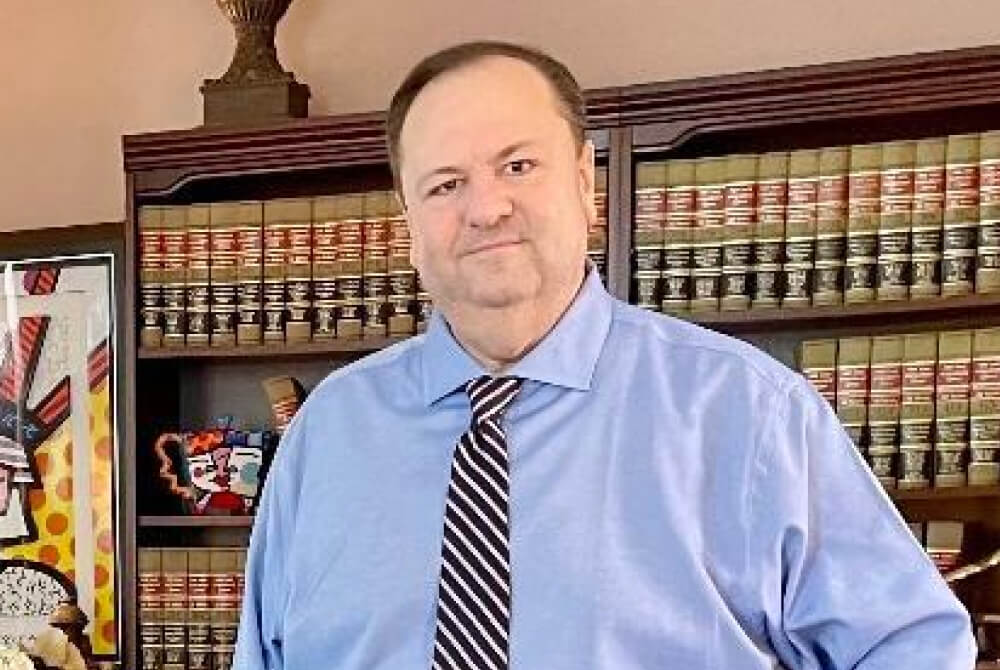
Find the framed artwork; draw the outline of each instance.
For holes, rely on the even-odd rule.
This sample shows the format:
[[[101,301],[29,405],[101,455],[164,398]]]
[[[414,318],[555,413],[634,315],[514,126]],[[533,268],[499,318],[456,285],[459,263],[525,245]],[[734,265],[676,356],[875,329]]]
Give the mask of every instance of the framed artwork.
[[[0,251],[0,647],[29,643],[58,607],[74,606],[85,618],[83,641],[95,658],[118,659],[121,635],[118,478],[117,436],[115,256],[111,252],[44,258],[4,260]]]

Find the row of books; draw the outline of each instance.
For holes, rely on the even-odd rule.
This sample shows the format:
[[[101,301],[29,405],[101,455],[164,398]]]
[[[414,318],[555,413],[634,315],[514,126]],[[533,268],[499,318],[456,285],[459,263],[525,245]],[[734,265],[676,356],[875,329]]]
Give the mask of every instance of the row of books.
[[[424,330],[432,306],[410,261],[410,235],[404,214],[393,192],[375,191],[322,197],[168,206],[142,206],[138,213],[141,345],[145,347],[224,346],[407,335]],[[590,236],[589,254],[603,276],[605,271],[607,239],[606,187],[597,193],[598,224]],[[597,184],[606,185],[606,171],[600,172]]]
[[[243,592],[246,551],[241,548],[139,548],[139,609],[141,670],[228,670],[232,664]]]
[[[799,368],[818,391],[833,405],[848,434],[866,457],[875,475],[886,488],[909,489],[974,485],[994,485],[1000,483],[1000,328],[804,341],[799,351]]]
[[[828,305],[1000,291],[1000,130],[987,133],[771,153],[640,163],[636,166],[633,232],[633,300],[646,308],[671,312],[727,310]]]

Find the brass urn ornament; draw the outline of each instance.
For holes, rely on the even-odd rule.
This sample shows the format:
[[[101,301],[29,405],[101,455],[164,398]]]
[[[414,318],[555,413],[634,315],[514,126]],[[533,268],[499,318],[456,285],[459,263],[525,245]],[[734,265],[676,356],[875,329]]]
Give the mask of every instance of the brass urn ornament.
[[[279,62],[275,45],[276,26],[293,0],[216,0],[217,5],[233,24],[237,42],[233,59],[226,73],[218,79],[207,79],[201,88],[204,98],[204,121],[205,125],[245,124],[285,118],[305,118],[308,114],[309,86],[296,82],[293,74],[284,70]]]

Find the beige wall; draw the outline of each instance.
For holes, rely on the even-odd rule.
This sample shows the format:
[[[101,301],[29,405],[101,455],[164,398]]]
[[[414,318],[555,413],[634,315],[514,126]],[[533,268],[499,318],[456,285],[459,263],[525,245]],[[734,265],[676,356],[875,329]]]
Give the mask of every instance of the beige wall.
[[[643,0],[296,0],[278,32],[283,64],[312,87],[314,115],[384,108],[392,88],[416,58],[436,48],[468,38],[487,37],[510,39],[541,46],[567,62],[587,88],[867,57],[1000,43],[1000,3],[992,0]],[[120,219],[123,211],[120,136],[124,133],[189,127],[200,123],[200,80],[223,72],[232,50],[231,30],[210,0],[10,0],[0,31],[0,231]]]

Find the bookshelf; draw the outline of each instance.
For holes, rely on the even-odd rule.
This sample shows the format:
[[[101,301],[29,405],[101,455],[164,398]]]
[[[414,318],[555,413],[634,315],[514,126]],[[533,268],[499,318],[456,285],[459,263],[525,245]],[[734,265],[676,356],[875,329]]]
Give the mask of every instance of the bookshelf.
[[[123,141],[126,190],[124,329],[128,334],[122,355],[125,428],[122,534],[126,564],[123,576],[126,667],[138,667],[137,548],[173,545],[177,539],[208,544],[245,541],[253,519],[172,516],[151,489],[149,443],[162,431],[194,427],[207,410],[189,398],[202,398],[212,407],[227,402],[233,413],[260,411],[248,407],[256,390],[231,394],[230,389],[254,389],[263,376],[294,373],[310,385],[336,366],[401,340],[394,337],[238,347],[148,348],[139,345],[140,291],[139,211],[141,207],[331,195],[390,189],[391,183],[383,141],[381,113],[307,119],[260,127],[202,128],[128,136]],[[607,172],[607,285],[614,296],[630,300],[637,164],[649,161],[810,149],[994,130],[1000,115],[1000,46],[969,49],[588,91],[589,135]],[[754,342],[788,362],[789,352],[803,339],[983,327],[1000,325],[1000,294],[834,306],[697,313],[683,317]],[[953,519],[970,523],[968,550],[973,559],[1000,546],[1000,487],[965,487],[946,490],[894,491],[890,495],[908,520]],[[1000,577],[988,572],[963,583],[958,591],[973,612],[1000,612]]]

